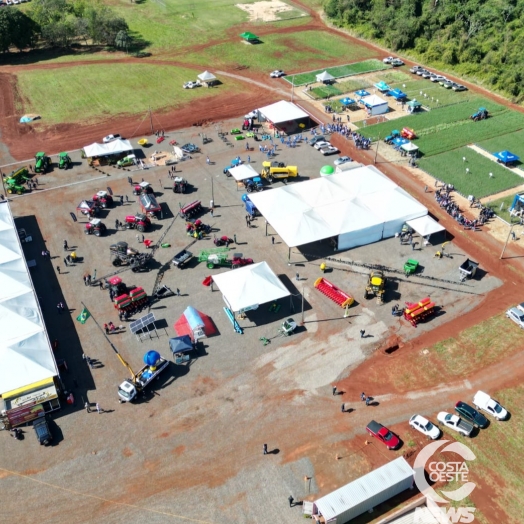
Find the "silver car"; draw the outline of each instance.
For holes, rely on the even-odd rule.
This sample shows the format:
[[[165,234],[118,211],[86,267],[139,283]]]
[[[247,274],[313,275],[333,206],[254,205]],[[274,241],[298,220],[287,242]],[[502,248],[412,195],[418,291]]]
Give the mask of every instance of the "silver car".
[[[441,434],[440,429],[437,427],[427,419],[420,415],[413,415],[409,421],[409,425],[429,438],[434,440],[439,438]]]
[[[512,320],[522,329],[524,329],[524,312],[517,308],[518,307],[513,307],[506,312],[506,317],[507,317]]]

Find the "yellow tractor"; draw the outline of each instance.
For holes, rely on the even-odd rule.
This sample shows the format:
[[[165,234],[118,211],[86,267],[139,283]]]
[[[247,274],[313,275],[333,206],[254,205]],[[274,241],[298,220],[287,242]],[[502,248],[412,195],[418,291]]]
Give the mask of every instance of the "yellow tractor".
[[[261,177],[266,178],[271,184],[275,180],[283,180],[284,183],[286,183],[289,177],[298,177],[298,166],[286,166],[282,163],[265,161],[262,164],[263,168],[261,173]]]
[[[386,280],[382,271],[376,270],[372,270],[368,278],[368,282],[364,292],[364,299],[368,299],[371,295],[375,295],[377,299],[377,302],[380,306],[384,301],[384,297]]]

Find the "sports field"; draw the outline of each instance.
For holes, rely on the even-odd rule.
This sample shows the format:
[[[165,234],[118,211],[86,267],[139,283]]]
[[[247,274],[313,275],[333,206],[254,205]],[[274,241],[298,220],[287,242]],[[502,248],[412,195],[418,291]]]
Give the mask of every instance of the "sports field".
[[[524,184],[524,179],[516,174],[467,147],[463,147],[448,152],[420,159],[420,167],[445,183],[453,184],[457,190],[465,196],[473,195],[477,198],[482,198]],[[494,174],[491,178],[490,173]]]
[[[339,78],[376,71],[388,69],[392,67],[379,60],[373,59],[369,59],[361,62],[326,68],[299,74],[292,75],[288,75],[285,80],[298,86],[316,82],[316,76],[322,72],[326,71],[335,78]],[[344,54],[339,52],[338,56],[342,55],[347,56]]]
[[[44,123],[77,122],[87,123],[119,114],[144,112],[150,107],[155,110],[166,107],[175,108],[194,100],[226,92],[233,94],[240,91],[242,86],[232,78],[216,89],[195,88],[190,90],[182,88],[184,82],[195,78],[195,70],[173,67],[159,66],[137,62],[136,64],[97,64],[69,68],[28,70],[18,74],[18,87],[24,95],[24,112],[41,114]]]

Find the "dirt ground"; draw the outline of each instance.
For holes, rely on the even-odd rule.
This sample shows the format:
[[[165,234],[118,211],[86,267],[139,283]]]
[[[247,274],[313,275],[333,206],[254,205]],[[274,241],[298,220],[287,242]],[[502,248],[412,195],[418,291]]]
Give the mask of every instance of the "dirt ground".
[[[280,19],[279,13],[291,11],[295,8],[284,2],[277,0],[267,0],[265,1],[260,1],[250,4],[236,4],[237,7],[247,12],[250,16],[250,21],[255,21],[272,22]],[[302,16],[307,16],[305,12]]]

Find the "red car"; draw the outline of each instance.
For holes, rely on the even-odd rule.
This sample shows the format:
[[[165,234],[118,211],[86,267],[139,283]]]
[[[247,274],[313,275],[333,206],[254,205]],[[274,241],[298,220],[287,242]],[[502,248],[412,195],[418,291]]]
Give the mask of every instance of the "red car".
[[[400,444],[399,438],[395,435],[386,427],[373,420],[367,425],[366,429],[369,434],[384,443],[388,449],[393,450],[398,448]]]

